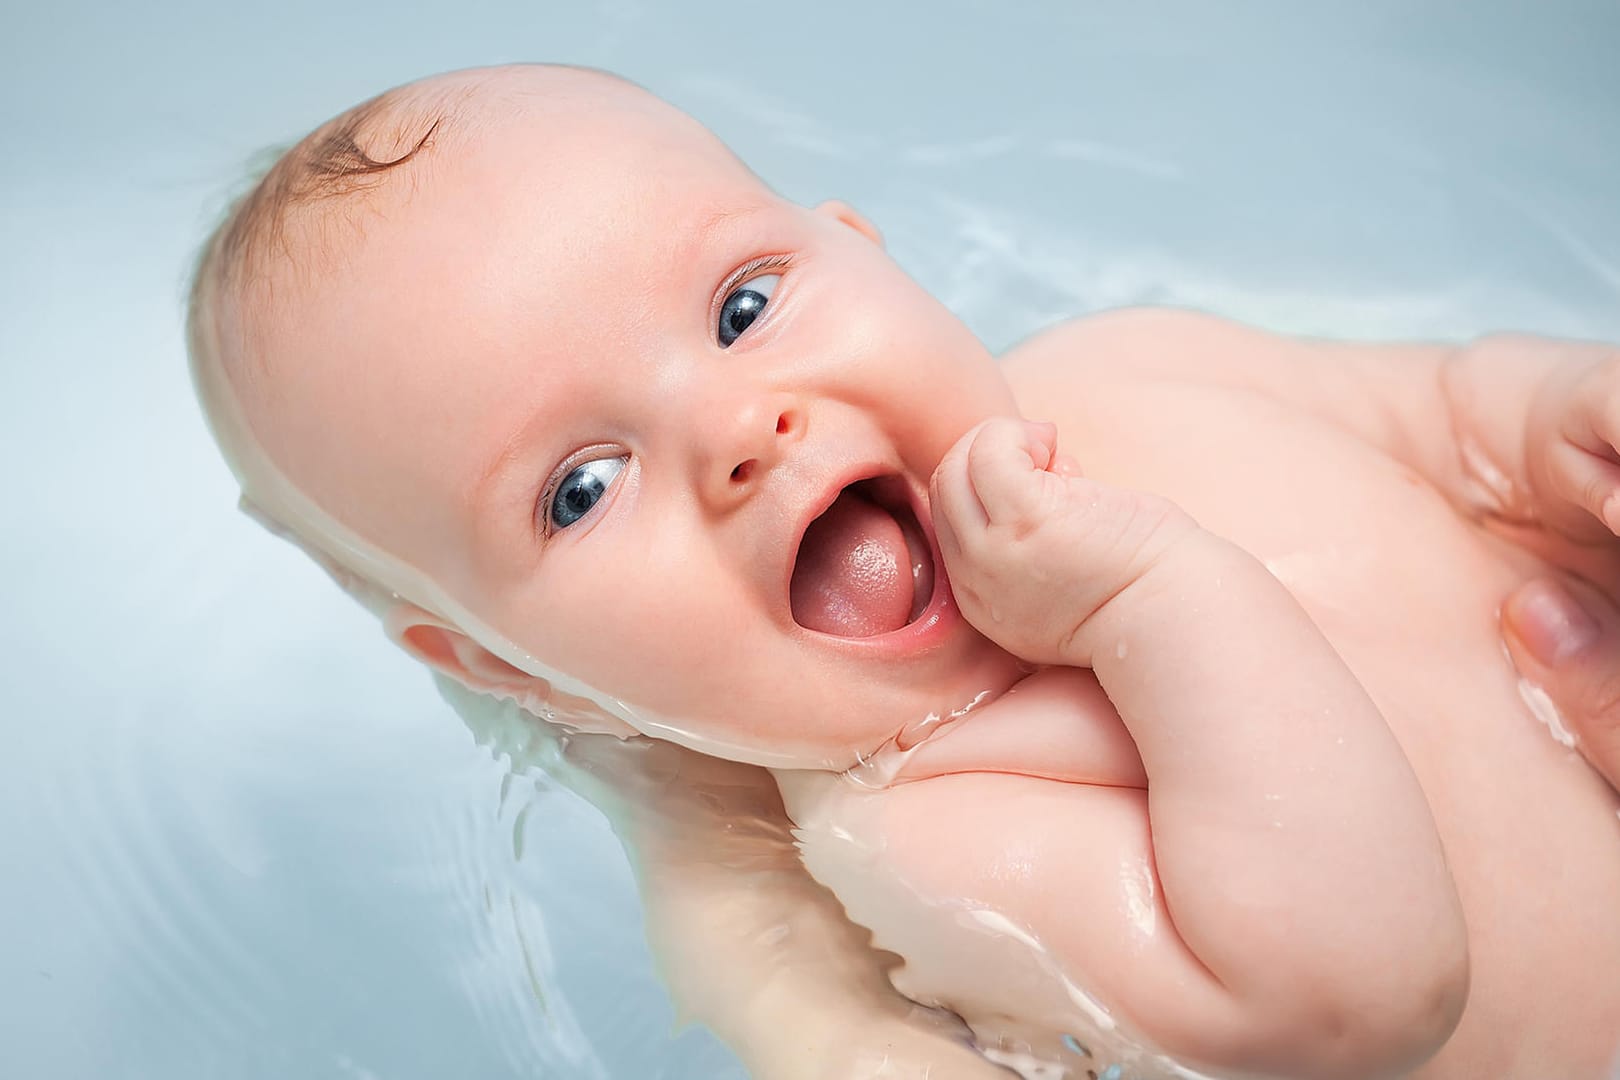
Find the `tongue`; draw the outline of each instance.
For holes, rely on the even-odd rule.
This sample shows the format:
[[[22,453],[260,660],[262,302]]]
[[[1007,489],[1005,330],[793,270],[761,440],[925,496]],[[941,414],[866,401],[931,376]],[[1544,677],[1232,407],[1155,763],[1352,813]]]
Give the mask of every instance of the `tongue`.
[[[845,637],[871,636],[900,628],[908,621],[915,591],[904,534],[892,514],[847,491],[806,530],[791,582],[790,599],[795,621],[809,629]]]

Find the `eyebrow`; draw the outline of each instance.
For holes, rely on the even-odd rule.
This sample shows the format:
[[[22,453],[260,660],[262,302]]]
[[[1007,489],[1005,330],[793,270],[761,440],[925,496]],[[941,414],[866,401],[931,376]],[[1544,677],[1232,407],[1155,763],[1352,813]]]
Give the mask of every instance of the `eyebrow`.
[[[764,207],[759,204],[750,204],[742,206],[723,207],[709,213],[699,220],[688,242],[700,241],[716,230],[733,225],[760,212]]]

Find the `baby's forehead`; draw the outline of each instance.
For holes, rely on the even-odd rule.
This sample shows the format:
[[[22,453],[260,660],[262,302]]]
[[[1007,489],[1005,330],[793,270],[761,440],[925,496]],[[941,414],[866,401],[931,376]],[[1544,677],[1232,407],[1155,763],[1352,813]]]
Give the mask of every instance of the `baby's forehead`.
[[[305,155],[317,197],[300,199],[279,247],[290,256],[281,267],[309,280],[324,271],[337,271],[364,246],[426,238],[429,219],[446,218],[474,225],[486,210],[525,211],[522,216],[543,228],[530,238],[535,245],[578,249],[585,230],[607,251],[617,236],[639,225],[681,225],[729,215],[775,197],[707,128],[639,87],[596,71],[525,67],[485,73],[464,73],[404,89],[365,114],[359,128],[323,138],[320,131],[290,156]],[[658,204],[659,222],[645,220],[652,203]]]

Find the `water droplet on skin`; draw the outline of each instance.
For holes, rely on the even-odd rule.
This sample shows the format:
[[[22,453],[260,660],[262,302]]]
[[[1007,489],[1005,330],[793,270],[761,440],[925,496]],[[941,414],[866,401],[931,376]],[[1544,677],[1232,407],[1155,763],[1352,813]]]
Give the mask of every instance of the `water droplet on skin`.
[[[1566,748],[1574,748],[1577,744],[1577,740],[1548,694],[1540,687],[1521,677],[1518,682],[1518,687],[1521,697],[1537,720],[1546,726],[1553,739]]]
[[[1115,651],[1116,658],[1121,660],[1125,659],[1128,653],[1128,647],[1127,643],[1124,639],[1120,639],[1116,644]]]
[[[1090,1057],[1089,1052],[1072,1034],[1062,1034],[1061,1039],[1064,1046],[1073,1052],[1082,1056]]]

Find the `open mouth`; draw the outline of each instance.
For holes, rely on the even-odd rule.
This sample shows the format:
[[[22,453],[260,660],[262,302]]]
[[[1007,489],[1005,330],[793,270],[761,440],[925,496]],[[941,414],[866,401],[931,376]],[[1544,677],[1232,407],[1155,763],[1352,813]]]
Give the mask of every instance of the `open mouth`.
[[[903,481],[897,476],[860,480],[842,489],[827,510],[810,523],[800,543],[790,584],[791,611],[796,622],[807,629],[845,638],[866,638],[898,630],[917,620],[927,608],[934,591],[934,561]]]

